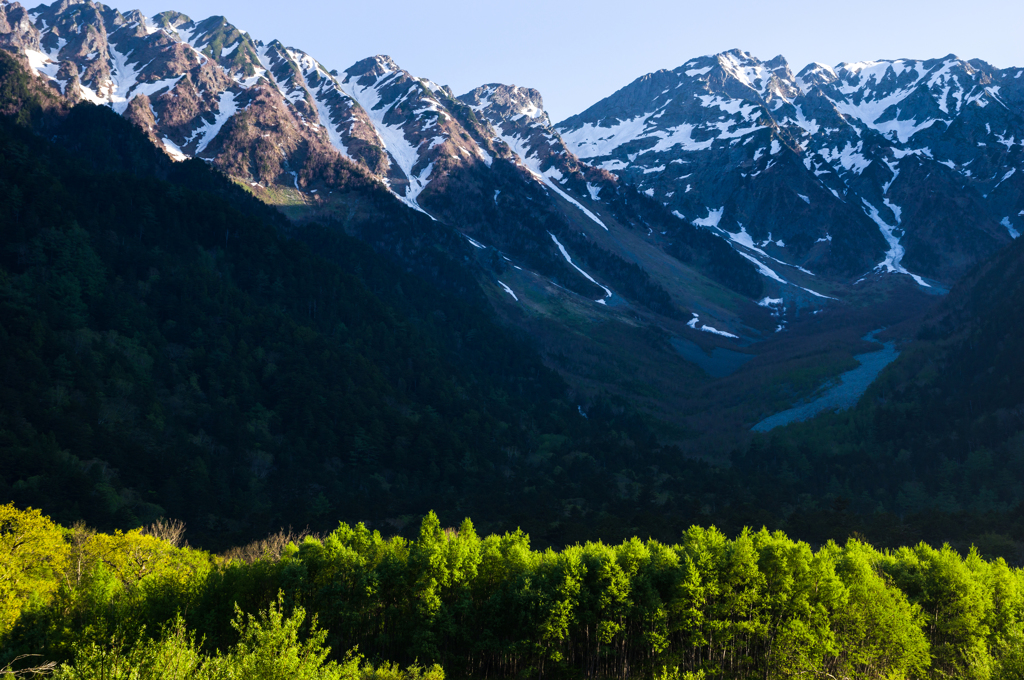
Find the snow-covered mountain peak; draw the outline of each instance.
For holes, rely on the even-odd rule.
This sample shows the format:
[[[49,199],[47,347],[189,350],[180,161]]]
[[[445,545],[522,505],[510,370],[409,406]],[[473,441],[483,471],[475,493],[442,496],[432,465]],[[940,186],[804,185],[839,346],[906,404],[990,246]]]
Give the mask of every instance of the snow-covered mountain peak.
[[[731,77],[760,94],[766,91],[774,74],[773,70],[747,52],[735,49],[717,55],[718,62],[722,69]]]
[[[345,72],[350,78],[355,78],[360,79],[368,77],[376,79],[389,74],[401,71],[398,65],[394,62],[392,58],[386,55],[376,55],[359,61],[348,68]]]
[[[455,102],[450,90],[427,79],[416,77],[401,68],[388,57],[379,55],[358,62],[344,72],[340,84],[360,105],[370,120],[383,146],[393,161],[385,180],[397,194],[414,207],[419,207],[416,198],[433,179],[444,176],[454,168],[481,163],[489,166],[493,158],[484,139],[476,139],[447,105]]]
[[[796,76],[795,81],[802,92],[807,93],[811,88],[830,85],[838,80],[838,76],[832,67],[817,62],[813,62],[803,68]]]
[[[531,121],[538,121],[545,125],[551,125],[543,106],[543,100],[540,93],[536,89],[512,85],[488,84],[459,97],[460,100],[468,104],[477,113],[485,111],[487,118],[493,122],[499,121],[527,119]]]

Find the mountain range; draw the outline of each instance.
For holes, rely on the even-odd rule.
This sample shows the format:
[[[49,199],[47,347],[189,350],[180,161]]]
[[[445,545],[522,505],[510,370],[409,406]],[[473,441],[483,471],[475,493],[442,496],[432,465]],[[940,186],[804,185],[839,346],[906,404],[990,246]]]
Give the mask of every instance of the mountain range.
[[[953,56],[929,60],[886,60],[827,66],[812,63],[795,75],[781,56],[764,63],[746,52],[736,51],[695,59],[671,71],[660,71],[643,77],[556,127],[577,156],[620,175],[691,221],[717,229],[750,253],[755,246],[792,266],[858,277],[870,269],[911,274],[922,287],[929,280],[948,283],[963,274],[973,263],[1018,236],[1024,222],[1021,115],[1024,90],[1023,69],[1000,70],[978,60],[965,61]]]
[[[646,75],[581,113],[553,126],[535,89],[490,84],[460,96],[426,78],[415,77],[384,56],[367,58],[339,73],[300,49],[254,39],[219,16],[197,21],[172,11],[148,19],[135,10],[124,14],[98,3],[63,1],[29,10],[4,2],[1,42],[19,50],[65,97],[106,104],[142,127],[174,157],[199,156],[258,188],[276,185],[309,195],[331,191],[346,160],[385,184],[404,202],[458,228],[478,241],[524,259],[526,248],[501,229],[487,231],[487,210],[504,211],[494,159],[506,160],[533,181],[582,229],[609,231],[616,218],[633,228],[643,221],[615,210],[613,194],[620,183],[636,187],[685,222],[699,225],[728,240],[783,298],[824,295],[831,285],[814,286],[816,275],[850,285],[872,272],[908,273],[922,286],[946,286],[1024,229],[1022,182],[1024,71],[954,58],[809,65],[795,75],[782,56],[764,62],[740,50],[694,59],[675,69]],[[562,275],[599,300],[614,290],[591,281],[565,262]],[[557,261],[558,246],[551,240],[535,246]],[[628,261],[637,254],[608,247]],[[478,205],[465,206],[468,190]]]

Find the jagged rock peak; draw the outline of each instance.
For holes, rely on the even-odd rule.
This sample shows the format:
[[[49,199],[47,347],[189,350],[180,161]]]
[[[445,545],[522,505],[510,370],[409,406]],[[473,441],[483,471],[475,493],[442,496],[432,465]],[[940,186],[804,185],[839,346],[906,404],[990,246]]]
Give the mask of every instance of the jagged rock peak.
[[[533,120],[542,119],[546,120],[542,97],[538,89],[493,83],[479,87],[468,93],[458,97],[476,111],[487,110],[489,117],[501,120],[519,120],[525,117]]]
[[[775,68],[782,68],[788,74],[788,66],[783,59],[782,64],[774,67],[759,60],[748,52],[736,48],[716,55],[719,66],[732,78],[760,93],[765,92],[774,76],[778,76]]]
[[[63,12],[72,6],[79,5],[88,5],[90,0],[62,0],[54,6],[50,6],[50,9],[58,13]],[[36,13],[40,8],[34,8],[33,13]]]
[[[23,6],[16,2],[10,3],[3,0],[0,3],[0,46],[22,49],[28,49],[39,50],[39,33],[33,24],[30,16]]]
[[[357,78],[367,76],[380,77],[387,74],[401,70],[391,57],[386,55],[376,55],[357,62],[347,69],[346,72],[349,76]]]
[[[814,62],[804,67],[797,75],[797,80],[802,89],[806,90],[816,86],[823,86],[828,85],[838,80],[838,76],[833,68],[817,62]]]
[[[164,11],[152,17],[152,21],[153,25],[170,30],[176,36],[177,32],[173,30],[181,26],[186,26],[195,23],[190,17],[182,13],[174,11]]]
[[[795,79],[786,59],[781,54],[764,63],[766,68],[772,71],[776,77],[784,81],[791,82]]]

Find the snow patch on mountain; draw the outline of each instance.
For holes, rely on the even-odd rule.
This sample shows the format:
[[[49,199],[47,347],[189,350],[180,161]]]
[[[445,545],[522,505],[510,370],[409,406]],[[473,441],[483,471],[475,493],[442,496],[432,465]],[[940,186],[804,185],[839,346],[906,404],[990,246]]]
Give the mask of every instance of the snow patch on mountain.
[[[869,218],[876,223],[890,248],[882,262],[876,265],[876,269],[880,269],[890,273],[900,273],[910,275],[921,287],[932,287],[919,276],[908,271],[902,266],[901,261],[905,253],[904,247],[899,243],[899,239],[895,234],[896,226],[888,224],[879,214],[879,210],[865,199],[862,199],[865,211]]]
[[[538,180],[565,200],[576,207],[590,219],[607,231],[608,227],[599,217],[556,185],[552,179],[562,180],[562,172],[556,168],[551,167],[544,171],[540,170],[542,164],[535,151],[529,145],[529,140],[519,135],[502,134],[501,138],[518,157],[524,167]],[[592,198],[595,193],[591,190]]]
[[[358,101],[373,122],[384,146],[409,180],[408,188],[401,197],[406,203],[421,210],[415,200],[426,185],[429,174],[413,173],[413,169],[420,161],[419,148],[407,139],[403,125],[399,123],[391,124],[385,122],[385,117],[397,103],[382,104],[379,88],[382,83],[393,76],[393,72],[387,72],[365,86],[359,84],[357,80],[351,78],[347,80],[351,95]]]
[[[604,290],[606,294],[605,299],[612,297],[613,293],[610,289],[599,283],[586,272],[575,264],[563,245],[558,240],[554,234],[548,232],[555,244],[558,248],[566,262],[574,268],[587,279]],[[599,300],[596,302],[604,303],[604,300]]]
[[[49,56],[39,51],[31,49],[25,49],[24,52],[32,68],[39,73],[51,79],[55,79],[59,68],[59,64],[51,60]]]
[[[623,121],[608,127],[603,127],[588,123],[576,130],[561,133],[563,139],[577,157],[584,159],[595,158],[610,155],[620,146],[642,135],[647,122],[654,112]]]
[[[546,185],[564,199],[576,207],[592,220],[607,231],[609,230],[605,223],[591,211],[563,191],[552,182],[547,174],[538,175]],[[558,171],[552,168],[551,170]]]
[[[346,100],[350,99],[349,95],[342,89],[333,75],[323,69],[317,60],[305,53],[290,48],[286,53],[298,65],[303,77],[302,89],[309,94],[315,105],[320,124],[324,128],[333,147],[346,157],[350,157],[349,150],[342,137],[342,129],[333,122],[334,113],[331,109],[327,100],[333,96]],[[311,81],[318,82],[318,86],[314,91],[309,84]]]
[[[741,251],[737,251],[740,255],[755,265],[761,275],[783,284],[788,284],[789,282],[784,279],[773,270],[765,265],[756,258],[748,253]]]
[[[688,124],[681,125],[663,130],[652,131],[649,136],[660,138],[654,147],[649,150],[656,153],[669,150],[677,146],[686,151],[697,151],[710,148],[714,140],[695,141],[692,136],[695,126]],[[665,169],[663,164],[660,168]]]
[[[699,313],[692,313],[693,318],[686,325],[694,329],[725,337],[736,339],[739,336],[728,332],[719,330],[710,326],[702,325],[698,328],[699,318]]]
[[[111,80],[108,90],[108,99],[113,109],[119,114],[123,114],[128,105],[131,91],[137,83],[140,70],[139,65],[131,65],[128,60],[128,55],[121,52],[112,43],[108,43],[108,48],[111,64]]]
[[[218,102],[218,109],[213,121],[196,130],[190,140],[195,139],[200,140],[195,151],[197,155],[201,154],[216,137],[227,120],[236,113],[238,109],[233,93],[226,91],[220,94]]]
[[[707,217],[698,219],[691,221],[694,225],[712,228],[717,228],[724,213],[724,206],[716,210],[708,209],[709,213]]]
[[[723,233],[733,242],[768,259],[772,260],[780,264],[791,267],[811,276],[815,276],[814,273],[802,267],[785,262],[768,254],[754,243],[753,239],[742,225],[740,225],[740,231],[736,233],[729,232],[721,229],[718,230]],[[785,247],[784,241],[779,240],[774,243],[780,247]],[[760,245],[765,246],[772,242],[770,238]]]
[[[819,153],[826,162],[832,163],[854,173],[859,175],[872,163],[861,153],[863,148],[863,142],[858,142],[855,147],[848,141],[846,145],[841,151],[837,148],[831,149],[826,148],[819,150]]]
[[[168,138],[164,137],[161,141],[168,155],[175,161],[182,161],[186,160],[190,157],[182,151],[178,145]]]
[[[518,302],[518,298],[511,288],[502,281],[498,280],[498,282],[505,292],[512,296],[514,300]]]
[[[1016,239],[1020,237],[1020,232],[1016,229],[1015,229],[1010,221],[1010,218],[1007,216],[1001,220],[1000,224],[1005,227],[1012,238]]]

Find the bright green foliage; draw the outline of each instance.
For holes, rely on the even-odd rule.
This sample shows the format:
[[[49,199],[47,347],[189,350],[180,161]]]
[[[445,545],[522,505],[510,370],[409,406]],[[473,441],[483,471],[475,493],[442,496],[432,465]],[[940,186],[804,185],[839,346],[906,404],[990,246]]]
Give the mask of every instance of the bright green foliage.
[[[37,510],[20,511],[10,504],[0,506],[0,635],[6,633],[17,619],[22,609],[34,603],[42,604],[59,585],[59,576],[67,565],[68,553],[60,528]]]
[[[361,525],[342,525],[321,539],[311,537],[253,561],[219,559],[139,533],[94,534],[80,527],[62,532],[35,512],[7,509],[25,527],[40,527],[58,538],[54,553],[64,556],[33,576],[44,599],[21,601],[12,630],[0,640],[0,664],[27,652],[62,662],[61,678],[379,678],[383,680],[439,680],[443,675],[471,677],[812,678],[972,678],[998,680],[1020,677],[1024,662],[1024,572],[970,552],[965,558],[949,547],[916,546],[883,553],[856,539],[816,550],[779,532],[745,530],[732,540],[715,528],[691,527],[674,546],[632,538],[616,546],[598,542],[535,551],[522,531],[479,538],[468,519],[457,529],[444,527],[432,512],[423,519],[417,539],[388,538]]]
[[[919,606],[910,604],[904,594],[894,587],[878,567],[879,555],[871,547],[851,539],[843,550],[831,543],[821,551],[832,555],[839,575],[847,589],[845,601],[836,611],[833,619],[839,652],[829,666],[830,673],[837,677],[848,675],[854,677],[916,677],[922,675],[930,664],[928,644],[920,629],[922,619]]]
[[[74,662],[60,666],[54,676],[58,680],[157,680],[186,680],[209,677],[205,672],[204,661],[193,636],[185,630],[184,622],[179,616],[166,630],[160,642],[144,638],[128,643],[118,637],[110,644],[87,643],[75,647]]]
[[[285,616],[283,594],[279,594],[276,604],[256,616],[243,614],[236,606],[236,616],[231,625],[241,638],[226,656],[218,657],[211,663],[211,677],[228,679],[261,678],[268,680],[331,680],[342,677],[341,670],[336,663],[326,661],[331,649],[324,647],[326,632],[318,629],[314,617],[306,640],[300,641],[300,633],[305,617],[305,610],[298,606],[290,616]]]
[[[396,664],[384,664],[376,668],[352,650],[339,662],[329,661],[330,648],[324,646],[325,632],[317,629],[314,619],[307,634],[303,628],[306,613],[300,606],[286,616],[282,595],[278,600],[256,616],[247,616],[239,611],[231,624],[240,636],[240,641],[226,653],[204,654],[194,635],[188,632],[180,615],[165,630],[159,641],[140,638],[130,645],[118,640],[107,646],[91,643],[77,647],[73,662],[62,665],[55,674],[56,680],[245,680],[258,678],[262,680],[444,680],[443,671],[437,666],[426,669],[415,664],[403,670]]]

